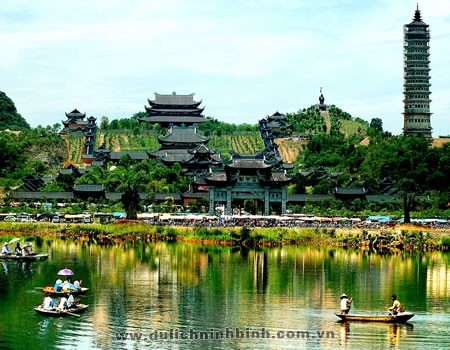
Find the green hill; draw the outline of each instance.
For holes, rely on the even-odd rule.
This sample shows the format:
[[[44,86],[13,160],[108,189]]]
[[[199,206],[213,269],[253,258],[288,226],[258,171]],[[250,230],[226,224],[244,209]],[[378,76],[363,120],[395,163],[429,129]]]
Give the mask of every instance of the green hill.
[[[0,91],[0,130],[11,130],[15,131],[26,130],[30,129],[30,125],[26,121],[17,111],[14,103],[4,92]]]
[[[294,162],[307,145],[308,137],[316,134],[340,132],[346,137],[358,135],[361,139],[367,135],[368,123],[358,118],[354,119],[351,115],[334,106],[328,107],[327,120],[321,115],[315,106],[312,106],[294,113],[286,114],[291,126],[291,135],[288,137],[276,139],[280,154],[286,162]],[[260,134],[256,125],[244,124],[240,125],[230,124],[208,117],[208,121],[198,126],[198,133],[210,137],[207,147],[226,156],[233,152],[244,154],[253,154],[262,150],[264,146]],[[123,119],[118,122],[112,121],[108,129],[98,129],[96,137],[95,149],[102,145],[114,152],[127,152],[152,151],[158,149],[158,130],[136,127],[135,121],[130,122],[133,117],[128,121]],[[68,162],[81,163],[84,138],[82,134],[70,134],[66,137],[68,152]],[[110,129],[117,126],[127,127],[131,129]]]

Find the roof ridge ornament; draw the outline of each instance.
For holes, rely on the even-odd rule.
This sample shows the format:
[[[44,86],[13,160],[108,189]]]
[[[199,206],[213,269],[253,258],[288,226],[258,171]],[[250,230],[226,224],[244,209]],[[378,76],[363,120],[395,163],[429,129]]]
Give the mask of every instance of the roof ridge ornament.
[[[413,20],[417,22],[421,22],[422,20],[421,16],[421,12],[420,12],[418,3],[417,2],[417,6]]]

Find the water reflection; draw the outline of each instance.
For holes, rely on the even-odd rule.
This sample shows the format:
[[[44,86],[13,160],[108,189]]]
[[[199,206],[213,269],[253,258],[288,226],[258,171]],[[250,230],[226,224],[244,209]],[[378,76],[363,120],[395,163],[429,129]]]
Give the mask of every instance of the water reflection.
[[[382,343],[392,349],[400,349],[402,345],[402,341],[405,343],[409,343],[408,337],[411,336],[415,326],[411,323],[401,324],[395,324],[373,323],[369,324],[361,323],[339,322],[340,326],[339,337],[341,349],[348,349],[349,347],[354,348],[354,342],[352,342],[352,329],[355,340],[357,339],[362,340],[363,344],[365,343],[363,339],[361,339],[361,333],[365,334],[364,328],[370,328],[370,338],[378,339],[379,338],[381,342],[385,337],[386,341]]]
[[[245,249],[229,247],[209,247],[161,242],[157,243],[141,241],[103,245],[85,239],[73,240],[50,239],[42,242],[42,248],[51,253],[48,261],[16,265],[4,265],[0,272],[0,291],[6,306],[1,312],[14,315],[6,321],[1,316],[0,337],[8,347],[14,348],[23,328],[23,322],[27,323],[28,335],[34,341],[44,341],[51,346],[70,347],[74,340],[89,347],[99,349],[122,348],[230,348],[234,347],[269,348],[295,348],[310,347],[335,349],[337,341],[342,349],[360,348],[361,344],[381,348],[410,344],[443,345],[449,320],[448,291],[448,254],[442,252],[424,253],[401,253],[380,255],[367,251],[353,251],[290,246],[264,249]],[[267,329],[272,334],[289,330],[328,331],[334,334],[334,338],[313,338],[294,341],[287,339],[224,339],[209,343],[166,339],[162,342],[144,343],[118,339],[116,335],[126,332],[148,334],[155,330],[223,330],[227,328]],[[34,291],[34,287],[53,284],[58,270],[65,267],[71,268],[89,290],[89,294],[80,298],[91,307],[81,318],[49,319],[33,313],[32,306],[40,302],[43,295]],[[351,312],[369,314],[384,313],[391,293],[395,291],[406,308],[416,314],[415,320],[421,324],[420,334],[407,325],[338,324],[333,313],[339,310],[339,296],[344,291],[355,300]],[[434,312],[433,323],[425,314],[430,311]],[[433,333],[433,342],[427,332]]]

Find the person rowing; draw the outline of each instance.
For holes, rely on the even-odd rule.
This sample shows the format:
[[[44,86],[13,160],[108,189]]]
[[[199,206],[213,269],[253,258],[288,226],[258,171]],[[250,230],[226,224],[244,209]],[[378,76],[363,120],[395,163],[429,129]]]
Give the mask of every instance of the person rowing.
[[[403,307],[397,298],[396,294],[392,294],[391,296],[391,300],[393,300],[393,304],[392,306],[388,308],[388,310],[392,315],[396,315],[399,313],[405,312]]]
[[[349,299],[347,295],[344,292],[340,297],[340,304],[341,314],[348,314],[350,310],[352,301],[352,298]]]

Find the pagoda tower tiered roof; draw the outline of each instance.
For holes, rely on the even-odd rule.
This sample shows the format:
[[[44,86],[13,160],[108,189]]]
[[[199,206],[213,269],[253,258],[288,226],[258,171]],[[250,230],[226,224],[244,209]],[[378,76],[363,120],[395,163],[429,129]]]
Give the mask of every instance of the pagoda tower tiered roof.
[[[404,107],[404,125],[403,130],[405,135],[423,135],[427,137],[431,137],[431,117],[430,106],[431,102],[430,95],[430,70],[429,66],[430,62],[429,56],[430,44],[430,36],[429,25],[423,22],[418,5],[412,22],[404,26]]]
[[[138,122],[145,122],[153,124],[159,124],[164,128],[174,125],[179,126],[183,124],[187,126],[199,123],[206,122],[206,120],[202,114],[204,108],[198,108],[202,101],[194,101],[194,94],[183,95],[179,95],[174,92],[173,94],[159,94],[155,92],[155,99],[153,100],[148,99],[149,106],[144,106],[147,114],[144,118],[138,118]]]
[[[88,125],[89,121],[85,120],[86,114],[79,111],[75,108],[74,110],[69,113],[65,113],[67,119],[62,121],[64,128],[62,132],[80,131],[84,131]]]
[[[204,137],[198,134],[195,126],[187,126],[183,125],[181,126],[172,126],[167,129],[168,134],[158,137],[158,141],[161,146],[156,151],[148,152],[148,155],[153,158],[157,158],[167,164],[178,162],[183,166],[184,164],[190,168],[192,165],[193,158],[197,157],[201,154],[195,155],[197,151],[203,152],[203,148],[198,148],[203,145],[206,150],[207,149],[204,145],[209,141],[209,137]]]
[[[191,156],[182,161],[181,165],[185,170],[185,175],[192,175],[201,171],[208,171],[211,167],[218,166],[221,164],[220,154],[210,149],[203,144],[199,144],[196,148],[187,151]]]
[[[196,132],[196,126],[173,126],[169,128],[169,133],[166,135],[158,137],[158,141],[161,145],[170,146],[189,148],[195,147],[199,144],[205,144],[209,141],[209,137],[203,137]]]

